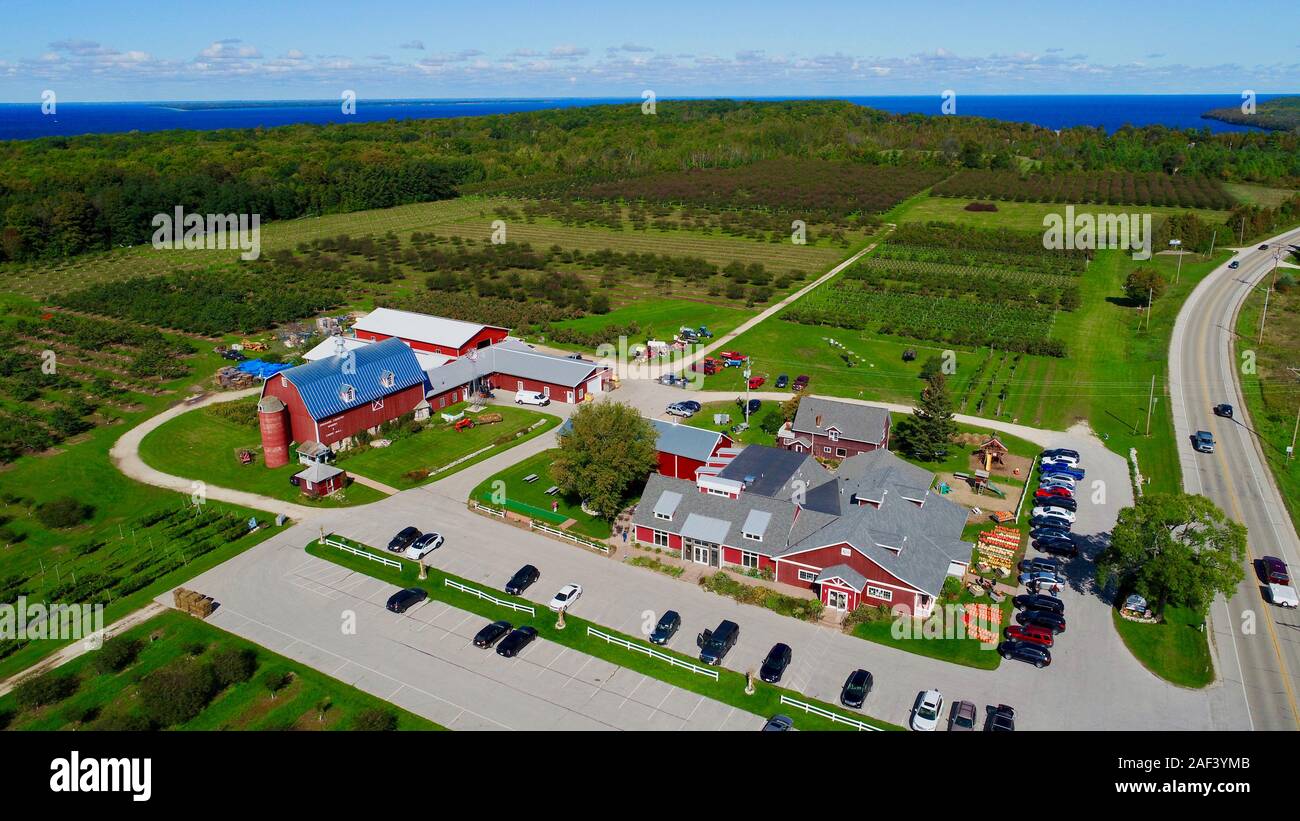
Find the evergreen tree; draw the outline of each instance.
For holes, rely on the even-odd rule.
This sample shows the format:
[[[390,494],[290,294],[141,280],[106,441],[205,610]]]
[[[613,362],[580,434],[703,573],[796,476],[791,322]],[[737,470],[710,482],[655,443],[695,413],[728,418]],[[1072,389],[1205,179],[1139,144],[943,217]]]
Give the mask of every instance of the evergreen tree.
[[[898,422],[895,435],[903,450],[916,458],[926,461],[937,461],[946,458],[951,443],[957,433],[957,425],[954,420],[952,400],[947,387],[946,376],[940,372],[929,376],[921,393],[919,403],[911,415]]]

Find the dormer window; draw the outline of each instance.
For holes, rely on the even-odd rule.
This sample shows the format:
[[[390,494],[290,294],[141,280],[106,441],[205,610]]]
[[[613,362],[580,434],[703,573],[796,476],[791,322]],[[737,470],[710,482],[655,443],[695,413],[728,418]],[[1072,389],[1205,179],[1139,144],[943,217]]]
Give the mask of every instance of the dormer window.
[[[743,532],[743,538],[754,541],[761,542],[762,538],[761,534],[755,534],[747,532]]]
[[[348,384],[343,384],[339,390],[339,400],[346,403],[355,401],[356,393],[355,388]]]
[[[653,514],[655,518],[660,520],[671,521],[672,517],[671,513],[666,513],[657,511]]]
[[[385,370],[380,377],[380,383],[383,388],[392,388],[395,384],[395,376],[393,372]]]
[[[828,431],[828,437],[830,441],[835,442],[839,440],[840,435],[839,431],[831,427]]]

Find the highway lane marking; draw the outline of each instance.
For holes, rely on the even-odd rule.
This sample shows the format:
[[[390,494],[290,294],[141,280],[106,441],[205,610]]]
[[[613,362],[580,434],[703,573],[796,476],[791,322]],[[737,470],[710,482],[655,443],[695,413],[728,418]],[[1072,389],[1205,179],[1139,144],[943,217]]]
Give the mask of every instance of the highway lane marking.
[[[1291,673],[1281,650],[1272,615],[1257,585],[1253,585],[1257,597],[1266,607],[1267,618],[1263,620],[1268,629],[1270,638],[1281,668],[1283,683],[1296,725],[1300,728],[1300,708],[1297,704],[1295,694],[1291,684]],[[1244,521],[1242,507],[1233,478],[1222,450],[1215,448],[1215,454],[1223,472],[1224,482],[1232,508],[1238,522]],[[1197,357],[1202,384],[1207,388],[1210,384],[1206,357]],[[1199,318],[1198,329],[1207,332],[1211,331],[1208,311],[1203,311]],[[1247,552],[1251,559],[1252,571],[1257,560],[1247,538]],[[1215,423],[1212,419],[1209,423],[1212,431],[1217,432]],[[1201,334],[1199,338],[1208,339],[1209,335]],[[1230,629],[1235,630],[1236,625],[1230,625]],[[1222,350],[1216,343],[1215,348]]]

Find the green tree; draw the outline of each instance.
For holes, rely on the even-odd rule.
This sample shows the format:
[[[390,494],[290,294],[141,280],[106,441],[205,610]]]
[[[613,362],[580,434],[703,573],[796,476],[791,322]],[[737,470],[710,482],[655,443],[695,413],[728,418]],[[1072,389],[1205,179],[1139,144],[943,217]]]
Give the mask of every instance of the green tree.
[[[929,376],[921,393],[919,403],[914,409],[912,414],[901,419],[896,426],[895,436],[902,449],[909,454],[924,461],[937,461],[946,458],[951,442],[958,432],[953,413],[953,405],[944,373],[939,372]]]
[[[1125,293],[1129,299],[1143,306],[1149,306],[1151,300],[1157,299],[1166,291],[1167,284],[1164,278],[1154,268],[1137,268],[1130,273],[1126,279],[1124,285]]]
[[[623,507],[633,486],[641,484],[657,464],[656,433],[652,425],[631,405],[611,402],[581,405],[572,416],[570,430],[560,437],[559,452],[551,464],[551,475],[563,492],[581,497],[589,508],[596,510],[603,518],[612,519]]]
[[[1107,547],[1097,559],[1096,577],[1099,584],[1141,594],[1160,611],[1167,604],[1186,606],[1205,615],[1216,594],[1231,595],[1244,577],[1243,562],[1247,552],[1246,527],[1232,520],[1209,499],[1199,495],[1175,494],[1157,494],[1140,497],[1135,506],[1121,510]]]

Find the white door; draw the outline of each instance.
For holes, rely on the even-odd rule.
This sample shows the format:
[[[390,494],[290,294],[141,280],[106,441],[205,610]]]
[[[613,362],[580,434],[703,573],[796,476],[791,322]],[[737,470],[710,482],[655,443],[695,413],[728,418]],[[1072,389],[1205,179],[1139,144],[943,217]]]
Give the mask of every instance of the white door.
[[[693,558],[696,563],[707,565],[710,563],[710,551],[707,545],[696,544],[694,547],[694,554]]]
[[[828,590],[828,599],[827,603],[829,608],[839,611],[843,611],[847,610],[847,592],[836,590]]]
[[[550,387],[546,385],[543,389],[543,394],[546,398],[550,399]]]
[[[575,396],[574,391],[570,390],[566,392],[566,402],[572,404],[575,400]]]
[[[524,382],[521,380],[517,380],[517,392],[521,392],[524,391]]]

